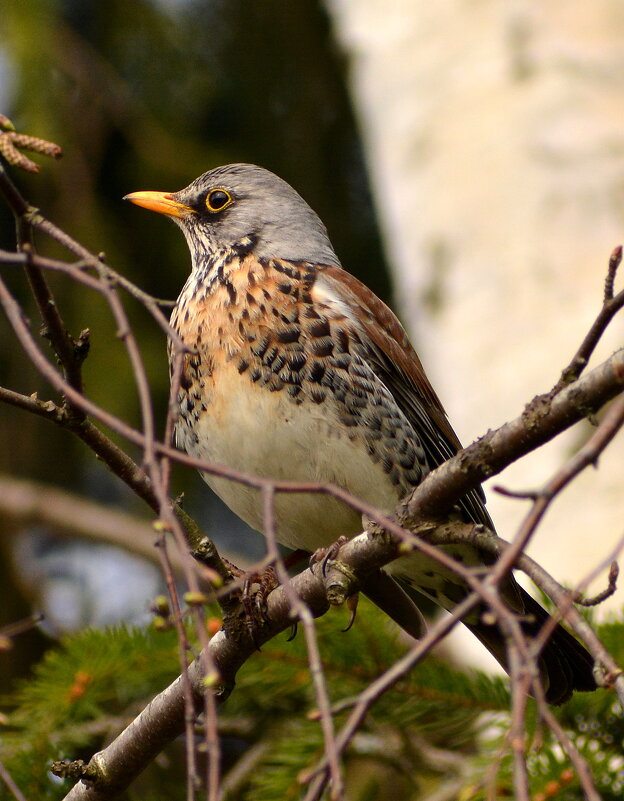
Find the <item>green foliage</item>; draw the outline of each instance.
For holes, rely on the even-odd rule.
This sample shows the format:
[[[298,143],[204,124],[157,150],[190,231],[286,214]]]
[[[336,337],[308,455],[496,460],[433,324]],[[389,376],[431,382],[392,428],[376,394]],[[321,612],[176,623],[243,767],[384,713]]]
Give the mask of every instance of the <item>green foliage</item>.
[[[17,709],[10,717],[10,727],[2,740],[2,760],[27,798],[54,799],[66,794],[66,785],[52,779],[48,772],[49,761],[66,758],[80,758],[84,752],[87,759],[97,745],[129,723],[144,702],[174,679],[179,671],[176,635],[171,631],[161,634],[135,629],[118,627],[107,630],[87,630],[75,636],[64,638],[59,647],[49,650],[40,664],[35,667],[33,677],[23,683],[16,696]],[[0,799],[5,789],[0,786]]]
[[[507,737],[510,721],[507,680],[457,668],[438,658],[428,657],[374,703],[343,758],[349,801],[370,801],[391,797],[421,799],[442,787],[455,787],[456,799],[485,800],[494,787],[495,798],[513,796],[513,764]],[[68,638],[47,655],[18,693],[8,735],[3,740],[2,759],[27,797],[52,800],[62,797],[68,787],[51,779],[46,770],[51,759],[88,757],[118,733],[148,700],[179,673],[175,633],[117,629],[87,632]],[[285,634],[275,639],[241,669],[235,690],[220,713],[227,797],[239,801],[268,801],[275,798],[296,799],[301,796],[300,778],[315,767],[323,754],[323,739],[302,631],[289,643]],[[405,653],[406,645],[394,627],[371,605],[363,601],[356,623],[349,632],[343,634],[344,616],[330,613],[316,623],[330,701],[336,708],[334,723],[337,732],[344,725],[355,697]],[[624,786],[624,717],[611,692],[578,694],[556,713],[565,731],[588,763],[603,801],[621,799]],[[537,727],[531,701],[527,739],[527,762],[533,799],[552,797],[561,801],[581,801],[584,792],[564,751],[545,727]],[[126,799],[157,797],[184,798],[184,756],[181,742],[169,749],[167,769],[155,763],[126,795]],[[613,620],[599,628],[599,635],[618,657],[624,640],[624,623]],[[250,760],[250,768],[234,781],[233,767],[240,768],[240,756]]]

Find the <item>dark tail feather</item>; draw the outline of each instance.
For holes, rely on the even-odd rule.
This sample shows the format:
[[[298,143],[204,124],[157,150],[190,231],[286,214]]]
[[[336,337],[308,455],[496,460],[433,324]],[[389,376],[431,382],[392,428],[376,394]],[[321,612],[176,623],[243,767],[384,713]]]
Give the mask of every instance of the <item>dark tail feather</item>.
[[[592,691],[597,687],[593,674],[594,660],[586,649],[569,633],[559,624],[541,652],[538,662],[546,693],[546,701],[557,706],[570,698],[573,691]],[[480,623],[466,625],[488,649],[507,671],[505,643],[497,627]],[[527,593],[522,589],[521,593],[526,615],[532,619],[523,622],[522,627],[527,638],[531,639],[536,636],[550,615]]]
[[[406,588],[383,570],[368,575],[362,583],[362,592],[407,633],[416,639],[423,637],[426,631],[426,623],[420,610]]]

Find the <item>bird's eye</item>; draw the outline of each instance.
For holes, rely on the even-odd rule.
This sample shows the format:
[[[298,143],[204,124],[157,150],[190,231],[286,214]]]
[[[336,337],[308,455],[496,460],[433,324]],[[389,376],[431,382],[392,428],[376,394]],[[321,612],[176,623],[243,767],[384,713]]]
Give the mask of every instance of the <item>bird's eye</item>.
[[[223,189],[214,189],[209,192],[206,198],[206,206],[209,212],[215,213],[223,210],[233,202],[233,199],[229,192]]]

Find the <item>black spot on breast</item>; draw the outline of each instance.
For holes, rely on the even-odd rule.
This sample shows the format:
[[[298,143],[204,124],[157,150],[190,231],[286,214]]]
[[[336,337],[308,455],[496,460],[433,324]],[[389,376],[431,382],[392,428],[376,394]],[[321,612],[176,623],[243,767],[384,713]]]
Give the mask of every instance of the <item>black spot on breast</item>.
[[[282,293],[287,295],[290,294],[293,288],[293,285],[289,283],[278,283],[277,286],[278,291]]]
[[[353,362],[352,371],[355,376],[362,378],[367,379],[369,375],[369,371],[360,361],[354,360]]]
[[[185,390],[189,390],[193,385],[192,379],[188,370],[185,365],[181,372],[180,379],[180,387]]]
[[[267,360],[267,365],[272,367],[271,368],[274,373],[279,373],[286,364],[286,359],[283,353],[278,352],[274,360],[270,364]]]
[[[278,261],[271,261],[270,264],[275,270],[292,278],[300,278],[300,271],[295,267],[286,263]]]
[[[348,369],[351,361],[351,356],[347,353],[341,353],[340,355],[336,355],[331,358],[330,362],[333,367],[344,370]]]
[[[343,329],[338,328],[335,332],[335,339],[337,350],[341,353],[349,353],[349,336],[347,332]]]
[[[315,386],[310,391],[310,398],[314,403],[319,404],[323,402],[326,398],[326,394],[325,390],[324,390],[319,387]]]
[[[325,336],[325,337],[312,341],[310,346],[313,354],[318,357],[325,357],[330,356],[333,352],[333,342],[330,336]]]
[[[236,290],[231,282],[225,280],[224,284],[228,293],[230,304],[236,303],[237,297]]]
[[[320,382],[325,372],[325,367],[320,361],[316,360],[312,360],[309,367],[308,374],[308,379],[313,382]]]
[[[381,461],[382,467],[385,473],[389,474],[393,467],[393,460],[388,456],[384,456]]]
[[[319,318],[313,322],[309,325],[308,332],[311,337],[326,337],[330,335],[331,331],[329,323],[326,318]]]
[[[293,352],[287,352],[287,363],[290,369],[296,372],[300,371],[305,365],[307,360],[305,354],[299,351]]]
[[[382,423],[381,419],[378,415],[372,414],[367,417],[367,428],[372,431],[381,431]]]
[[[322,385],[326,387],[333,388],[336,382],[336,374],[333,368],[326,368],[325,372],[321,380]]]
[[[237,367],[239,374],[242,374],[249,367],[249,363],[250,362],[245,359],[241,359],[238,364]]]
[[[271,392],[279,391],[282,389],[284,385],[282,381],[278,377],[274,376],[267,382],[266,386]]]
[[[408,484],[412,486],[417,486],[421,482],[422,478],[422,470],[419,464],[417,462],[415,468],[412,470],[406,470],[403,477]]]
[[[278,347],[276,345],[272,345],[266,352],[265,357],[264,355],[263,363],[268,366],[272,365],[278,355],[279,351]]]
[[[410,470],[414,467],[415,459],[413,452],[409,452],[407,455],[401,456],[398,460],[399,465],[406,470]]]
[[[285,344],[293,343],[299,341],[300,331],[300,327],[293,325],[288,328],[282,329],[277,331],[275,335],[278,342]]]
[[[347,407],[351,410],[358,410],[363,409],[367,407],[367,399],[364,397],[359,397],[351,393],[347,396],[346,401]]]
[[[251,349],[253,354],[260,358],[263,358],[269,346],[271,341],[271,337],[268,333],[264,333],[259,341],[253,345]]]
[[[293,323],[298,322],[299,317],[297,307],[293,304],[285,313],[283,312],[279,315],[283,322],[288,323]]]

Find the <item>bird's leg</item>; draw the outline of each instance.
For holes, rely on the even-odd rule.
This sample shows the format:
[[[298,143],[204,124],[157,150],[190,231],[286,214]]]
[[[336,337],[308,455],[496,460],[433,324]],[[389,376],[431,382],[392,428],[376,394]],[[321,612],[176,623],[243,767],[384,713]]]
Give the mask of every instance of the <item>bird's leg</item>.
[[[243,628],[248,632],[259,650],[258,632],[267,621],[267,597],[274,588],[279,586],[274,568],[270,566],[258,571],[247,571],[225,560],[234,580],[230,589],[221,601],[224,612],[223,627],[227,635],[235,638],[239,636]]]
[[[243,585],[239,595],[240,604],[242,608],[242,616],[244,624],[257,649],[260,650],[258,635],[259,631],[268,620],[267,613],[267,598],[271,591],[277,587],[279,583],[273,566],[269,566],[260,571],[243,572],[240,577],[243,581]]]
[[[336,557],[341,548],[350,538],[346,536],[341,536],[330,547],[322,547],[316,550],[311,556],[309,562],[310,569],[314,572],[314,567],[318,564],[322,565],[321,566],[322,575],[325,576],[327,571],[328,564]]]
[[[246,612],[250,618],[256,617],[262,623],[266,622],[267,618],[267,598],[271,591],[276,588],[279,584],[275,570],[271,565],[261,571],[246,573],[241,597],[241,601]]]
[[[242,621],[259,650],[257,634],[262,625],[267,622],[267,597],[279,584],[275,569],[271,565],[259,571],[245,571],[228,562],[228,566],[233,575],[242,582],[242,589],[236,593],[240,605],[238,614],[234,614],[227,622],[229,632],[235,634]],[[284,566],[288,569],[310,557],[309,552],[298,549],[284,557]],[[297,627],[294,623],[288,641],[296,636]],[[239,611],[242,606],[242,615]]]

